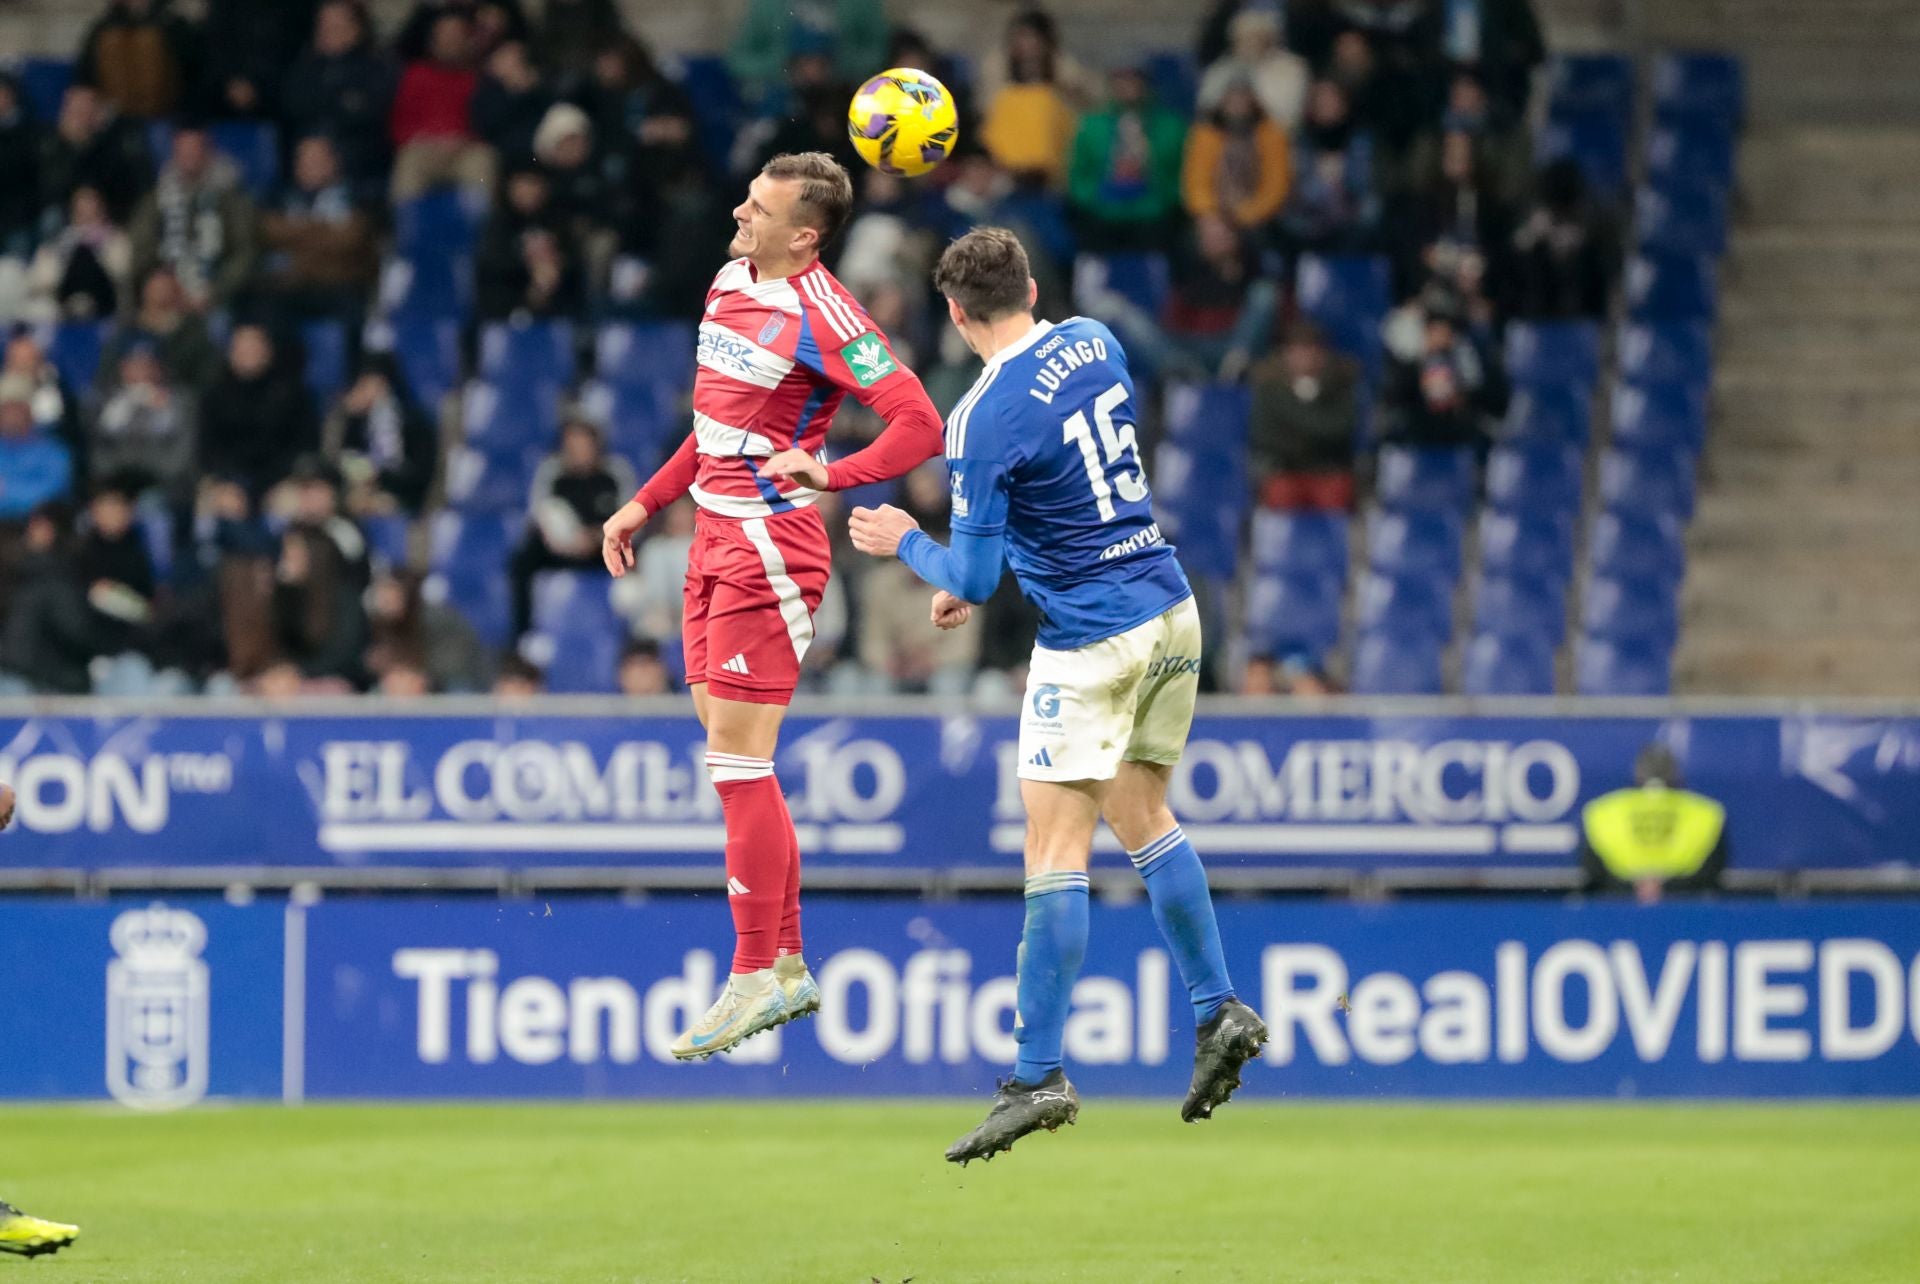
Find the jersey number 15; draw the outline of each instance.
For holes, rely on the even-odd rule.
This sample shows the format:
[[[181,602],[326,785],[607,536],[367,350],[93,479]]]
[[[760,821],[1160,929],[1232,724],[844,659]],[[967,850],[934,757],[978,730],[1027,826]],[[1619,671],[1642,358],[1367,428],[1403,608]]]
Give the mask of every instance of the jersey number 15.
[[[1064,422],[1064,440],[1076,444],[1082,457],[1101,520],[1110,521],[1116,517],[1114,490],[1125,502],[1136,503],[1147,497],[1148,487],[1139,459],[1135,427],[1132,423],[1115,424],[1112,412],[1129,399],[1124,385],[1117,383],[1096,398],[1093,409],[1099,435],[1098,445],[1084,410],[1077,412]],[[1109,484],[1107,468],[1126,463],[1131,456],[1132,472],[1121,469]]]

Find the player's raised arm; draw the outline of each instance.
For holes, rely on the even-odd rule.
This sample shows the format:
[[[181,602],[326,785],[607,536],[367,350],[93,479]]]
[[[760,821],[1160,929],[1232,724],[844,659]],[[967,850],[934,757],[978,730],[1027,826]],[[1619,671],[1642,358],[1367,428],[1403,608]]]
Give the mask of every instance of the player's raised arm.
[[[801,450],[785,450],[760,467],[760,475],[772,479],[795,479],[816,489],[839,490],[902,476],[941,451],[944,425],[918,377],[897,360],[886,337],[845,290],[824,273],[813,273],[800,286],[807,336],[795,358],[878,414],[887,425],[878,439],[846,458],[827,465]]]

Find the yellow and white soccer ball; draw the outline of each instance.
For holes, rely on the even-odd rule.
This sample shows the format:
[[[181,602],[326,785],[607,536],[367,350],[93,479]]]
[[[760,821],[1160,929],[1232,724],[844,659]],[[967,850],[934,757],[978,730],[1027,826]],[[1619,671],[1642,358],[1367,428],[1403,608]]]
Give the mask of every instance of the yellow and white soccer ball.
[[[911,177],[928,173],[950,154],[957,138],[957,111],[951,95],[936,77],[914,68],[894,68],[869,79],[854,95],[849,108],[849,134],[855,149],[865,162],[888,174]]]

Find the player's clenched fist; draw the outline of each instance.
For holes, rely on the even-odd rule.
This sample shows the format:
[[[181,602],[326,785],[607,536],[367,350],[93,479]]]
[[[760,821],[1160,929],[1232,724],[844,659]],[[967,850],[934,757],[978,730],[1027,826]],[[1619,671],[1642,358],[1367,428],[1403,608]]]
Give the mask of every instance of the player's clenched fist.
[[[880,557],[892,557],[896,555],[900,542],[908,532],[919,529],[917,522],[905,512],[890,505],[883,505],[875,509],[855,508],[850,515],[849,528],[853,543],[859,551]]]
[[[933,596],[931,608],[931,621],[938,628],[944,630],[955,629],[966,623],[970,617],[972,606],[964,600],[942,589]]]
[[[634,565],[633,536],[645,525],[649,515],[645,506],[636,500],[628,502],[603,524],[603,560],[611,575],[618,578]]]

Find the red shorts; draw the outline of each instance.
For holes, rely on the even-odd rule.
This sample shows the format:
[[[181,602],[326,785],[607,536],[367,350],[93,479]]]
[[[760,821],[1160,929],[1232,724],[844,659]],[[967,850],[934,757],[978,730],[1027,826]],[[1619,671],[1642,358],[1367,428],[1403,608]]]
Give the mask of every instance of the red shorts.
[[[706,682],[710,696],[766,704],[788,704],[798,683],[801,662],[813,638],[812,616],[821,601],[830,573],[831,547],[821,515],[810,506],[760,518],[730,519],[699,511],[685,582],[683,629],[688,684]]]

